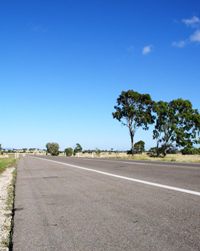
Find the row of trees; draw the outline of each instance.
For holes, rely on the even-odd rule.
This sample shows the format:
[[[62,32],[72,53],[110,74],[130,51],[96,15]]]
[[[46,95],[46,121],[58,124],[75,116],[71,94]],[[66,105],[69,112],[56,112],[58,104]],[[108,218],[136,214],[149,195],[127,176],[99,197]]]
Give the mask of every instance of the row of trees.
[[[156,146],[153,153],[157,156],[166,156],[167,152],[176,147],[183,150],[193,150],[195,144],[200,144],[200,115],[197,109],[194,109],[190,101],[179,98],[168,102],[162,101],[156,102],[152,100],[150,94],[142,94],[129,89],[128,91],[122,91],[117,100],[117,105],[113,107],[115,110],[112,114],[114,119],[120,121],[123,125],[128,127],[131,141],[131,151],[134,155],[134,137],[138,127],[148,131],[150,125],[154,125],[153,134],[153,139],[156,140]]]
[[[75,155],[78,153],[82,152],[83,153],[95,153],[98,155],[103,152],[108,152],[110,153],[115,152],[115,153],[120,151],[114,151],[112,148],[109,152],[109,150],[101,150],[97,148],[93,150],[84,150],[83,152],[82,146],[78,143],[77,143],[75,148],[74,149],[70,147],[64,149],[64,152],[66,156],[70,156]],[[63,151],[59,151],[59,144],[54,142],[50,142],[46,144],[47,151],[46,149],[46,154],[49,154],[53,156],[57,156],[60,154],[58,153],[63,153]],[[139,141],[134,144],[134,153],[141,153],[145,151],[145,142],[143,141]],[[126,152],[130,154],[130,151]]]
[[[58,156],[60,152],[59,149],[59,144],[54,142],[50,142],[46,144],[46,149],[47,149],[46,153],[49,154],[51,154],[53,156]],[[70,147],[66,148],[64,151],[67,157],[68,156],[76,155],[76,153],[82,152],[82,148],[80,144],[78,143],[77,143],[75,148],[74,149]]]

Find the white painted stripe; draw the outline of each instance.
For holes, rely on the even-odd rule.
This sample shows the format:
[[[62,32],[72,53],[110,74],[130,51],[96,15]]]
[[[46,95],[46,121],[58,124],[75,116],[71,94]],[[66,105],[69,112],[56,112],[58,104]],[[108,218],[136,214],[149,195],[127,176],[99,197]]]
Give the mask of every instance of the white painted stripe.
[[[118,178],[125,180],[126,180],[143,184],[148,185],[165,189],[176,191],[184,193],[193,195],[200,196],[200,192],[195,191],[181,188],[172,186],[165,185],[157,183],[147,181],[133,178],[124,176],[118,175],[112,173],[104,172],[99,170],[93,169],[88,168],[76,165],[74,165],[58,161],[51,160],[43,158],[35,157],[33,157],[31,158],[38,159],[55,163],[62,165],[63,165],[79,169],[87,171],[93,172],[104,175],[113,177]]]

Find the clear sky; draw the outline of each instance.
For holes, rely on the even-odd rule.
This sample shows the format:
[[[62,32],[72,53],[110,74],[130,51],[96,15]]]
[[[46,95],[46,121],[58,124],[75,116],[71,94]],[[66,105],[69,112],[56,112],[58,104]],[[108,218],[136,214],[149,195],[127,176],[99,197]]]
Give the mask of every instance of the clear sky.
[[[179,97],[191,100],[195,108],[200,109],[200,0],[136,0],[78,0],[1,0],[0,5],[0,86],[1,100],[0,143],[5,147],[35,147],[44,148],[46,143],[50,141],[58,142],[62,149],[80,143],[84,149],[98,148],[103,149],[130,149],[128,129],[112,118],[113,107],[119,94],[124,90],[132,89],[142,93],[149,93],[154,100],[164,100],[168,101]],[[136,140],[145,140],[147,148],[153,145],[151,132],[139,130],[136,134]]]

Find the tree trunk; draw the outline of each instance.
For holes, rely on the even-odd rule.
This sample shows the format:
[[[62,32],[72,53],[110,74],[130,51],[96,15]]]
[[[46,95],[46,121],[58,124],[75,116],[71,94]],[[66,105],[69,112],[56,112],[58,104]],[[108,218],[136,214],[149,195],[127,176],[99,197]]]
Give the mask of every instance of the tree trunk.
[[[159,142],[157,140],[156,153],[156,157],[159,157]]]
[[[163,156],[166,157],[167,153],[167,146],[165,144],[163,151]]]
[[[134,133],[132,128],[130,127],[129,126],[129,130],[131,141],[131,152],[133,156],[134,154]]]

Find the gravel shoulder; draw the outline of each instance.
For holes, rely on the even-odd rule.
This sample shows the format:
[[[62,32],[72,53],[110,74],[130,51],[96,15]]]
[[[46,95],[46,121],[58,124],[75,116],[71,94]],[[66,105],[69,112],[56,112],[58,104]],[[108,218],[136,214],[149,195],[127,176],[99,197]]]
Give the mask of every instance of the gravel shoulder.
[[[11,226],[12,214],[12,199],[13,187],[12,189],[13,184],[12,183],[13,179],[13,175],[15,168],[13,167],[9,167],[11,168],[7,168],[4,172],[0,174],[0,250],[3,251],[8,250]]]

